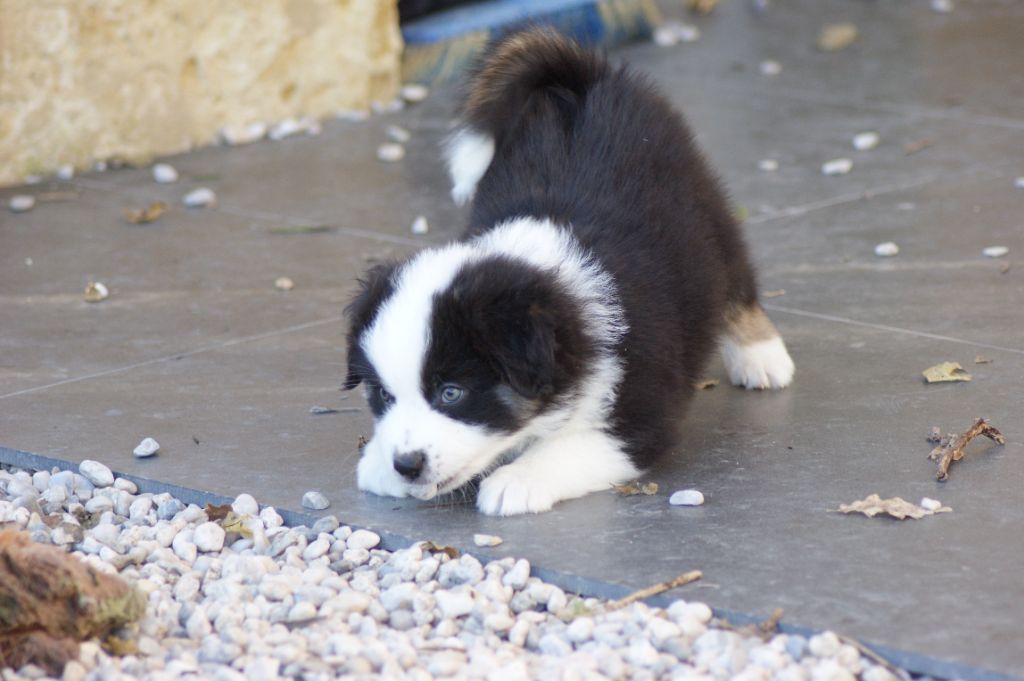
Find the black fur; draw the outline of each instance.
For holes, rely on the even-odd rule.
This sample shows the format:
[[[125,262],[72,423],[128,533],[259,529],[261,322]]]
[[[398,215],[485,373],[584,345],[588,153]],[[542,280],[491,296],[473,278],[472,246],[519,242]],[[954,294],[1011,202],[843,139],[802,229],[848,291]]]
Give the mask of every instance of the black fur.
[[[494,47],[472,83],[464,114],[472,129],[492,135],[497,142],[494,158],[476,190],[467,235],[476,235],[509,218],[526,215],[570,225],[576,237],[614,277],[630,330],[618,349],[626,370],[609,426],[641,468],[673,447],[684,410],[719,333],[726,304],[747,305],[757,300],[754,277],[743,240],[718,182],[697,149],[682,118],[645,79],[547,30],[513,35]],[[498,73],[506,85],[492,82]],[[488,96],[473,96],[484,87]]]
[[[351,390],[364,381],[370,386],[379,386],[379,381],[375,371],[359,345],[358,339],[372,322],[381,305],[394,291],[393,276],[397,266],[391,263],[373,266],[360,281],[360,290],[344,311],[350,323],[346,338],[348,351],[346,379],[342,387],[346,390]],[[378,393],[375,400],[371,399],[370,405],[377,417],[382,413],[384,406]],[[371,395],[378,392],[374,390]]]

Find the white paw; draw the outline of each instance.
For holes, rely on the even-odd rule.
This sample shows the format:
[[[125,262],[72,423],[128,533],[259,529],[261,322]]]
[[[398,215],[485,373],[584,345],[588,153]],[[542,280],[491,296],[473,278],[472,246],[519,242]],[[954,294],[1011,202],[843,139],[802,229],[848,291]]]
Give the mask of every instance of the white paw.
[[[792,381],[795,369],[794,364],[781,337],[777,337],[747,345],[739,345],[727,338],[723,341],[722,350],[723,358],[733,384],[750,389],[779,389],[788,386]]]
[[[480,486],[477,498],[478,509],[485,514],[505,516],[548,511],[559,500],[559,496],[552,487],[551,483],[533,474],[528,468],[511,464],[499,468],[483,480]]]
[[[390,457],[380,456],[375,449],[371,449],[372,442],[366,446],[357,467],[357,485],[359,489],[381,496],[404,497],[408,494],[408,486],[394,469]]]

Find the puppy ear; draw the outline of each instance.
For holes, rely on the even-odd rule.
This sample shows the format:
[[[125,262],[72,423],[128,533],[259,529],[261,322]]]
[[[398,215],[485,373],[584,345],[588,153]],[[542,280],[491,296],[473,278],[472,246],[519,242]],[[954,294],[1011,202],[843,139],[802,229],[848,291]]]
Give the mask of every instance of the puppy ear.
[[[373,321],[381,305],[394,291],[393,275],[397,268],[397,263],[386,263],[373,266],[359,281],[360,289],[345,310],[349,323],[347,334],[347,375],[343,386],[344,390],[351,390],[361,383],[369,362],[359,344],[360,338]]]

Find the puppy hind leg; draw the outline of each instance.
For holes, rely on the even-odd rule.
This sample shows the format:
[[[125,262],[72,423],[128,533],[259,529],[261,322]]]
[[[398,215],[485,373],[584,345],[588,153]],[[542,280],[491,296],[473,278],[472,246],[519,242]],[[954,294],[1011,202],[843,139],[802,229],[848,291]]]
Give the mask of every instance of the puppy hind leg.
[[[786,387],[792,382],[795,366],[778,331],[757,301],[747,304],[730,306],[726,315],[726,325],[721,347],[722,355],[732,383],[750,389],[777,389]]]

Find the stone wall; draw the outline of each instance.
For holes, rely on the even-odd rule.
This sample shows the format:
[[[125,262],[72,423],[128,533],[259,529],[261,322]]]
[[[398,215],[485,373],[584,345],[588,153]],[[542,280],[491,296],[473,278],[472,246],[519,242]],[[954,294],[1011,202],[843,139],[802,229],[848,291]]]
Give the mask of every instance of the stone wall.
[[[219,129],[304,115],[321,118],[338,112],[368,108],[372,101],[391,101],[399,86],[401,44],[396,0],[0,0],[0,185],[16,183],[27,175],[46,175],[65,163],[84,168],[97,160],[118,159],[137,162],[215,141]]]

